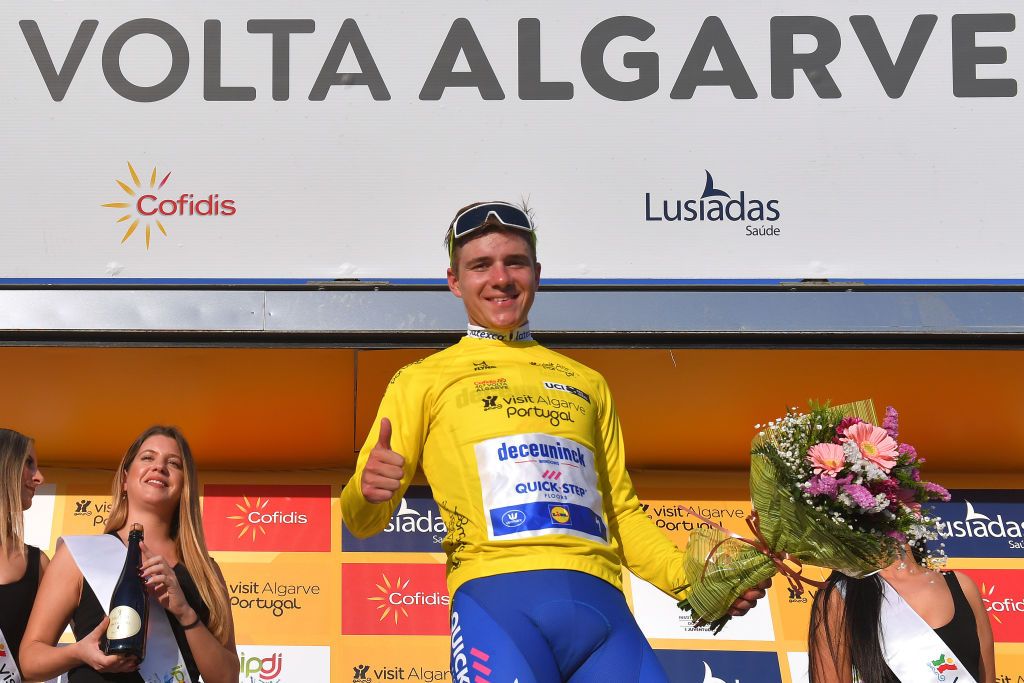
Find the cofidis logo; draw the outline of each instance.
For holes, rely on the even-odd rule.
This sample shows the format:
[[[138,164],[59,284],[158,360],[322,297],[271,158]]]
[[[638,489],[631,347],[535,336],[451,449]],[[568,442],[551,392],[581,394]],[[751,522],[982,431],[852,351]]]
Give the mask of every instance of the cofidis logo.
[[[342,524],[342,550],[348,552],[442,552],[441,544],[447,532],[447,528],[433,499],[430,488],[426,486],[410,486],[386,528],[380,533],[365,539],[356,538]]]
[[[717,187],[710,171],[706,170],[704,187],[699,197],[693,196],[689,198],[655,197],[649,192],[645,194],[645,221],[650,222],[676,222],[731,226],[744,226],[744,235],[755,236],[776,237],[781,235],[781,227],[777,223],[782,217],[779,199],[755,196],[744,189],[726,191]]]
[[[959,557],[997,558],[1015,558],[1024,557],[1024,506],[1019,491],[999,490],[951,490],[951,501],[943,503],[934,503],[929,506],[931,513],[940,516],[939,533],[949,555]]]
[[[978,586],[992,625],[995,642],[1014,643],[1024,643],[1024,572],[1017,570],[965,569],[960,571],[970,577]]]
[[[237,212],[235,200],[221,197],[219,193],[200,194],[193,192],[175,193],[166,187],[172,172],[163,173],[154,166],[146,179],[140,176],[130,162],[128,162],[129,180],[115,179],[116,184],[127,197],[102,204],[104,208],[116,209],[120,213],[114,224],[126,226],[121,241],[122,245],[137,232],[144,235],[146,248],[150,249],[151,239],[156,230],[166,238],[169,221],[175,218],[190,217],[231,217]]]
[[[669,680],[675,683],[781,683],[781,674],[777,654],[773,652],[685,650],[655,650],[656,655],[669,675]]]
[[[317,646],[239,645],[237,648],[240,666],[239,683],[330,683],[330,648]]]
[[[358,564],[344,563],[342,567],[342,633],[346,635],[447,635],[449,631],[448,617],[450,601],[445,580],[445,566],[441,564]]]
[[[204,529],[210,550],[296,552],[318,552],[330,551],[331,538],[330,519],[330,485],[207,485],[204,489]]]

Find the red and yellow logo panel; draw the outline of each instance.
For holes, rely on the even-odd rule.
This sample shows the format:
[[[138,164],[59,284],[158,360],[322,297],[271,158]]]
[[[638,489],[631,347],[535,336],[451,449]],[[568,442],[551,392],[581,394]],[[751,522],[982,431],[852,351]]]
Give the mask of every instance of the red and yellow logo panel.
[[[342,634],[350,635],[444,635],[449,633],[449,598],[445,577],[445,566],[441,564],[360,564],[344,563],[342,567]]]
[[[958,570],[973,579],[979,589],[991,622],[995,643],[1024,643],[1024,572],[1018,569],[962,569]]]
[[[326,485],[209,485],[204,487],[204,529],[210,550],[293,552],[325,552],[331,550],[331,487]]]

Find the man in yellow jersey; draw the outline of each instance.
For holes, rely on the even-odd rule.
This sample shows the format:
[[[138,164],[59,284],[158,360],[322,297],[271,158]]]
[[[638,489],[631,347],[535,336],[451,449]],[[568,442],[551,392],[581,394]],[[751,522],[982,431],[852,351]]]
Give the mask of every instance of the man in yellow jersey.
[[[643,512],[626,469],[620,427],[608,385],[599,373],[532,340],[527,320],[540,280],[534,226],[526,211],[505,202],[479,202],[459,211],[445,236],[449,252],[448,286],[466,307],[468,332],[456,345],[402,368],[393,376],[378,411],[379,432],[369,436],[358,457],[356,472],[342,493],[342,516],[351,533],[362,538],[384,530],[420,464],[448,529],[443,548],[448,556],[447,579],[452,598],[452,681],[482,683],[663,683],[669,680],[628,609],[620,587],[622,565],[669,594],[684,583],[682,554]],[[764,593],[765,585],[747,592],[733,607],[733,615],[744,614]]]

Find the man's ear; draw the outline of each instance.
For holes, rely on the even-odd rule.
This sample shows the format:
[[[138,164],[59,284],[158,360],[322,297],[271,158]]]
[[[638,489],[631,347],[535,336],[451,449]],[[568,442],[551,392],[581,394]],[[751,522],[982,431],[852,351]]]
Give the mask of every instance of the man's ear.
[[[449,289],[455,296],[461,299],[462,297],[461,290],[458,278],[453,269],[450,266],[447,270],[447,281]]]

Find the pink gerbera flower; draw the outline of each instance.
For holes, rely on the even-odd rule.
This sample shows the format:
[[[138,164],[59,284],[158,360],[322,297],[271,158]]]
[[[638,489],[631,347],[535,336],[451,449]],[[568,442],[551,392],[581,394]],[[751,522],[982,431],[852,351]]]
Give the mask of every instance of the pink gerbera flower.
[[[886,473],[896,464],[898,456],[897,443],[884,429],[864,422],[848,426],[844,432],[846,439],[855,443],[858,447],[862,456],[879,467]]]
[[[839,472],[845,464],[845,455],[841,446],[830,443],[820,443],[811,447],[808,452],[808,457],[812,464],[815,474],[820,474],[825,473],[833,475]]]

